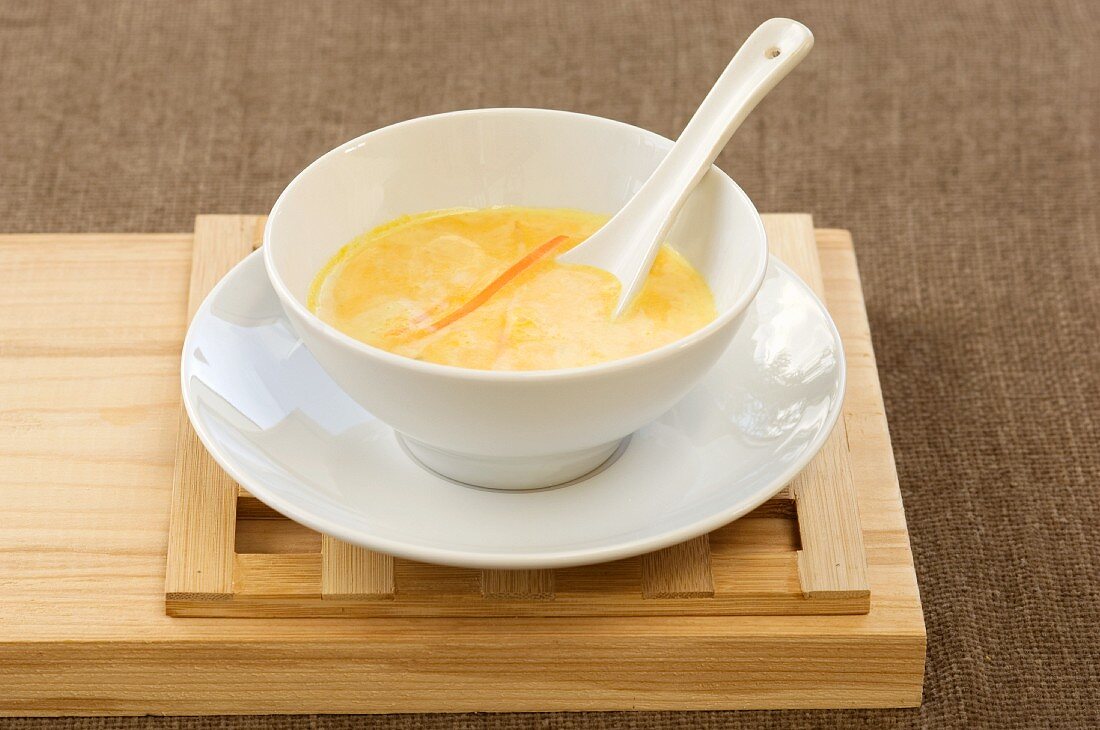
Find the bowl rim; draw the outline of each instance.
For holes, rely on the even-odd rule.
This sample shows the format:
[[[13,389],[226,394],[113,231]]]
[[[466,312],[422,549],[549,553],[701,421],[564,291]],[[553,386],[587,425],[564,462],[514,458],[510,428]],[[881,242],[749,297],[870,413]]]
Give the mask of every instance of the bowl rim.
[[[357,147],[368,137],[422,123],[458,117],[488,115],[521,116],[557,116],[592,122],[641,134],[655,141],[672,144],[670,140],[656,133],[624,122],[578,112],[538,108],[512,107],[496,107],[453,111],[413,118],[375,129],[337,146],[319,157],[297,174],[280,194],[268,215],[263,234],[263,258],[268,279],[284,307],[289,307],[297,318],[320,335],[362,354],[389,365],[425,374],[461,380],[506,382],[549,382],[609,374],[646,366],[692,347],[717,334],[744,311],[762,286],[769,263],[767,236],[760,214],[751,200],[730,176],[715,165],[710,168],[732,187],[735,196],[743,202],[751,213],[751,220],[763,250],[748,286],[734,302],[703,327],[661,347],[624,358],[579,367],[512,371],[476,369],[417,360],[396,354],[354,338],[324,321],[300,302],[289,290],[276,266],[271,242],[273,223],[288,196],[312,170],[334,157]]]

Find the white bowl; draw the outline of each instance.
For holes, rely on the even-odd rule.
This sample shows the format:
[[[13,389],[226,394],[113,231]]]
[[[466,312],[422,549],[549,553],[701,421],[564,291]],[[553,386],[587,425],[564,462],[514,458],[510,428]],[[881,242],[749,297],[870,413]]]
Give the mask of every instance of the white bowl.
[[[581,368],[510,372],[474,370],[412,360],[360,342],[327,325],[307,309],[306,298],[314,275],[344,245],[359,234],[403,214],[446,208],[508,205],[575,208],[610,214],[622,206],[648,177],[672,144],[668,139],[627,124],[569,112],[533,109],[486,109],[436,115],[407,121],[363,135],[322,156],[296,177],[276,201],[264,232],[264,259],[269,279],[291,323],[321,366],[355,400],[402,435],[410,453],[430,468],[460,482],[501,489],[530,489],[565,483],[594,469],[614,453],[622,439],[667,411],[711,368],[725,350],[763,280],[767,266],[767,241],[758,212],[740,188],[716,167],[708,173],[682,211],[667,240],[700,271],[714,293],[719,314],[712,323],[678,341],[640,355]]]

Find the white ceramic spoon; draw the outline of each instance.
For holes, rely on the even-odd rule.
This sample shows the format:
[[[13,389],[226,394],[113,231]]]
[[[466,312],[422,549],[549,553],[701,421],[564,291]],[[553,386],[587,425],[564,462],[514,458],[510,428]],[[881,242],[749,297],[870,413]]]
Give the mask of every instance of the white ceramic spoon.
[[[650,177],[621,210],[592,236],[557,259],[564,263],[588,265],[608,271],[617,277],[622,285],[615,316],[623,312],[641,289],[658,250],[683,205],[735,131],[768,92],[773,88],[807,55],[813,44],[812,32],[800,23],[786,18],[773,18],[760,25],[743,44],[710,91],[672,148]]]

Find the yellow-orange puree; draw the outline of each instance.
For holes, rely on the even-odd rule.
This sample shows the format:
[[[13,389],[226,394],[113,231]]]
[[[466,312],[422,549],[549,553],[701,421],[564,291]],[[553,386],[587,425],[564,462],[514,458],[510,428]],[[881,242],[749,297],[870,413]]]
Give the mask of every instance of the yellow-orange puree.
[[[308,306],[324,321],[360,341],[410,358],[476,369],[525,370],[577,367],[630,356],[662,346],[694,331],[716,318],[713,296],[703,278],[681,255],[667,245],[661,247],[644,288],[625,314],[611,318],[621,286],[611,274],[592,267],[556,263],[554,257],[583,241],[604,223],[608,217],[578,210],[496,207],[477,210],[443,210],[402,217],[364,234],[349,243],[315,276]]]

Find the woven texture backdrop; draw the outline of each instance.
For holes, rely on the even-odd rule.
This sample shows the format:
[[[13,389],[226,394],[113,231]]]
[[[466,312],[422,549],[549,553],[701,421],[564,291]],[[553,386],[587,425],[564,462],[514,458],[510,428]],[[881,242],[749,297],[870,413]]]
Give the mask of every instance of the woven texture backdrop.
[[[930,636],[924,706],[906,711],[266,718],[12,720],[12,728],[517,727],[1023,727],[1100,725],[1100,225],[1100,155],[1100,2],[906,0],[902,2],[448,2],[444,3],[168,2],[34,3],[0,0],[0,231],[184,231],[197,213],[264,213],[293,175],[322,152],[362,132],[409,117],[468,107],[538,105],[613,117],[674,137],[742,39],[759,21],[776,14],[802,19],[817,33],[817,48],[748,121],[719,160],[763,211],[810,211],[820,226],[850,228],[857,245]]]

